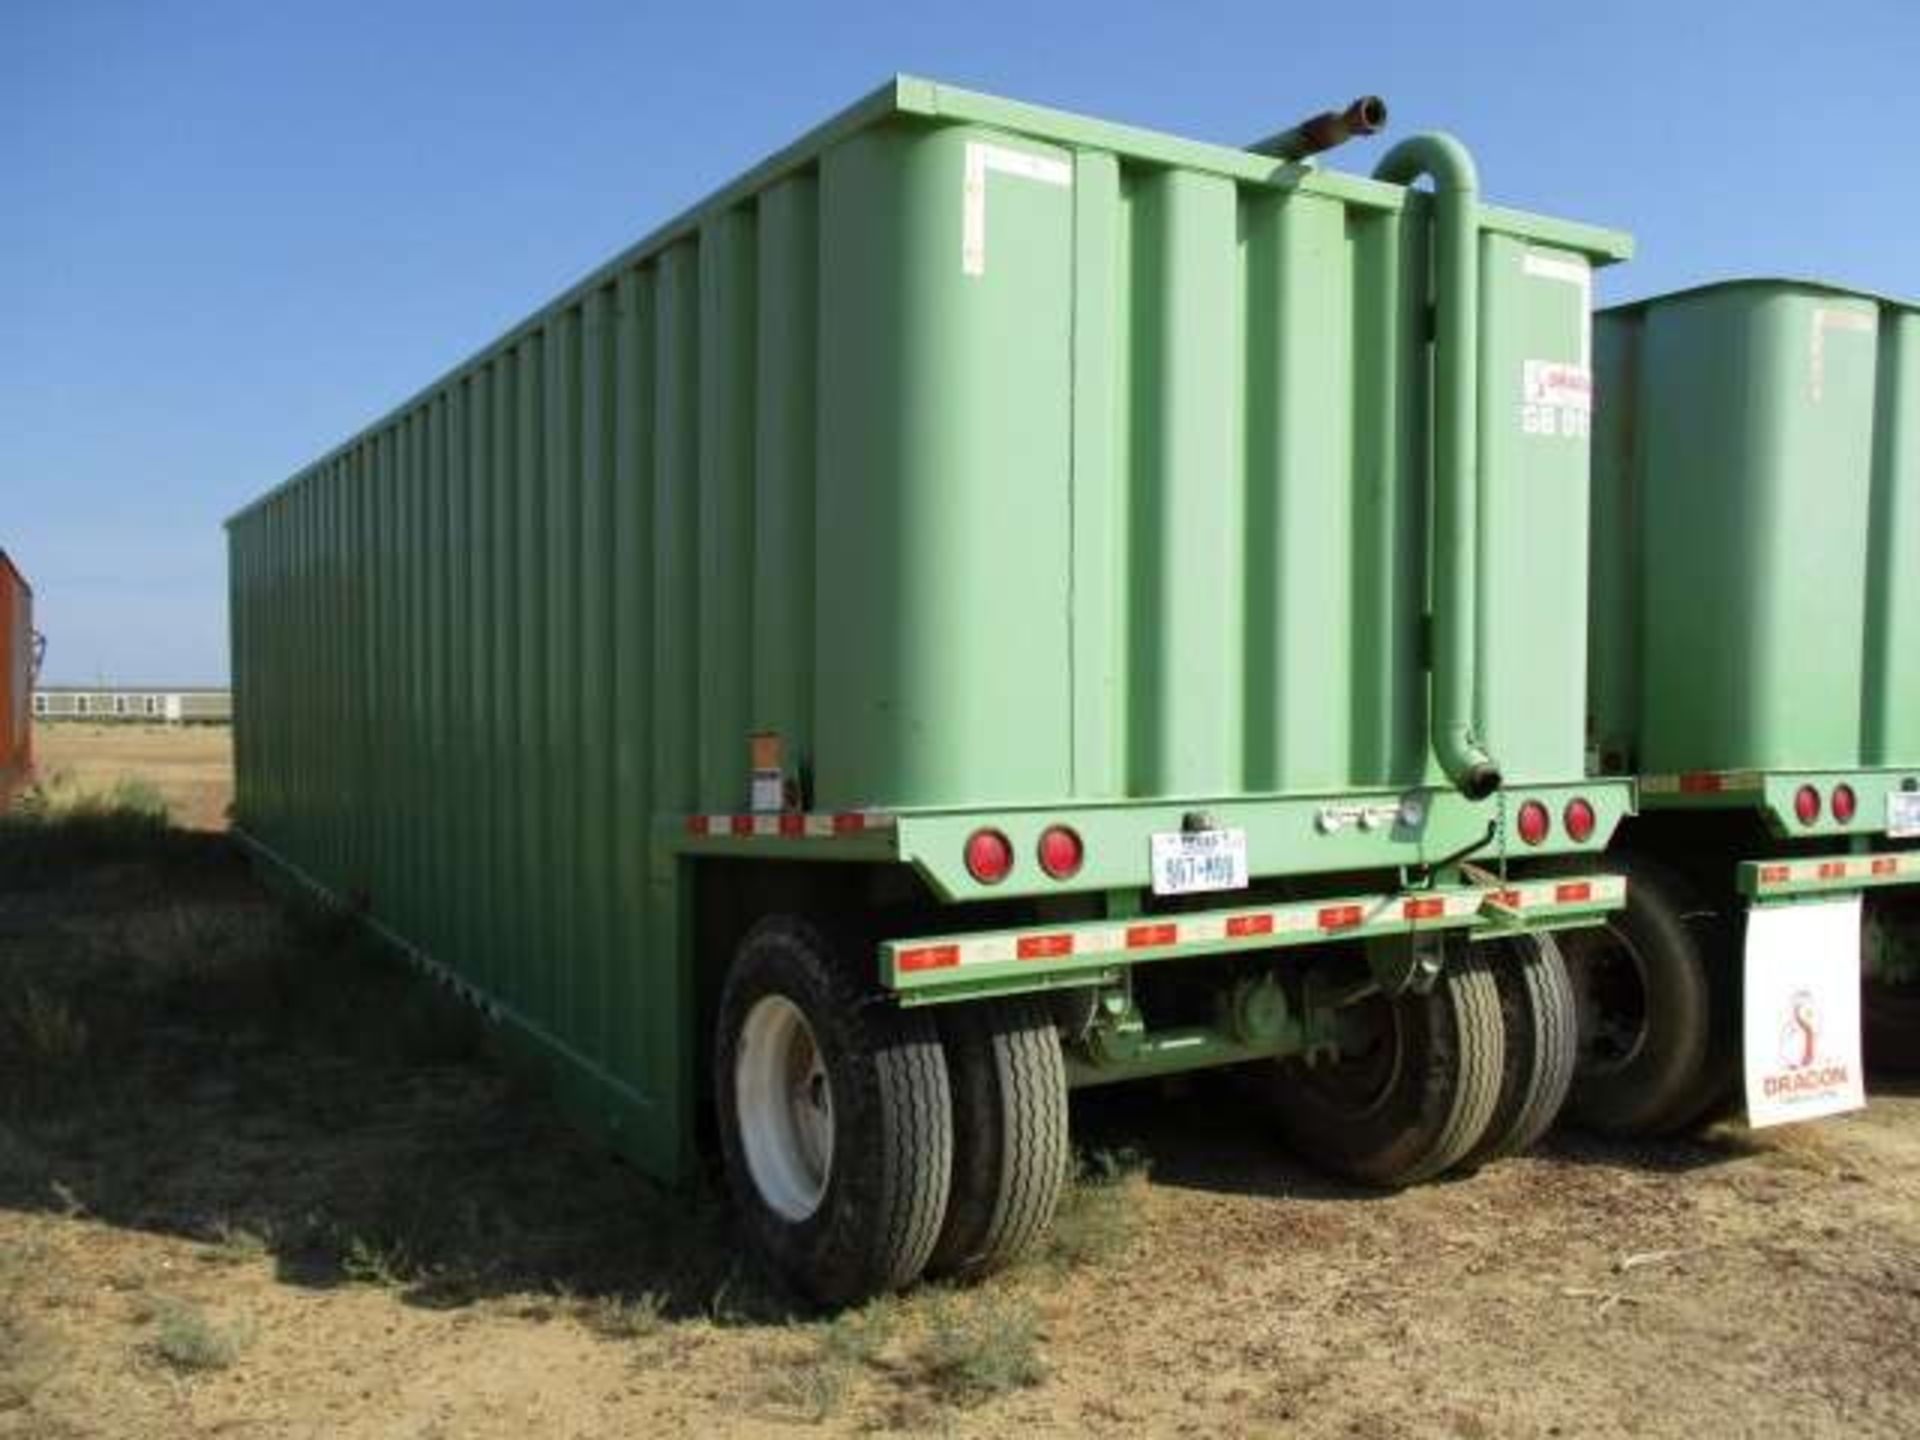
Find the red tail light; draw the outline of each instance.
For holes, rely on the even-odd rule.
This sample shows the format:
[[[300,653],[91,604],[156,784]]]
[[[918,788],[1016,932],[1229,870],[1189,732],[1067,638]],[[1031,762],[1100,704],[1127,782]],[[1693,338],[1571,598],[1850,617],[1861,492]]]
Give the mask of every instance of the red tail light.
[[[1516,824],[1519,836],[1526,844],[1536,846],[1544,842],[1550,831],[1550,816],[1545,806],[1537,800],[1528,800],[1519,807]]]
[[[1053,879],[1062,880],[1069,878],[1080,870],[1084,858],[1082,842],[1076,832],[1066,826],[1052,826],[1043,832],[1038,843],[1038,861],[1043,871]]]
[[[1794,803],[1795,814],[1802,825],[1811,826],[1817,822],[1821,813],[1821,798],[1817,789],[1810,785],[1803,785],[1795,792]]]
[[[1844,824],[1853,821],[1857,808],[1857,796],[1849,785],[1841,784],[1834,789],[1829,802],[1831,814],[1836,821]]]
[[[1013,855],[1011,844],[1003,834],[994,829],[983,829],[973,833],[968,839],[965,849],[965,862],[967,870],[976,881],[984,885],[995,884],[1006,878],[1012,867]]]
[[[1596,827],[1596,814],[1590,803],[1577,797],[1567,803],[1563,812],[1563,824],[1568,837],[1576,843],[1583,843],[1591,837]]]

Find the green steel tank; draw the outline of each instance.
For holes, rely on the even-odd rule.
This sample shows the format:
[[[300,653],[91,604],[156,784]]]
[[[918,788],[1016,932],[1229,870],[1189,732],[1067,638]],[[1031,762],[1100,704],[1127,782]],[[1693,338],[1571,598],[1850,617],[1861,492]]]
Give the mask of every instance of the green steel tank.
[[[1803,935],[1795,995],[1852,975],[1864,928],[1870,976],[1869,1028],[1891,1019],[1902,997],[1876,994],[1913,952],[1913,887],[1920,874],[1920,312],[1908,304],[1819,283],[1755,278],[1710,285],[1604,310],[1596,322],[1591,759],[1596,773],[1636,775],[1642,813],[1621,832],[1616,852],[1635,881],[1629,906],[1604,929],[1573,944],[1577,971],[1592,969],[1589,1080],[1576,1085],[1575,1107],[1602,1127],[1635,1134],[1671,1130],[1723,1111],[1744,1092],[1752,1109],[1766,1059],[1753,1053],[1773,979],[1761,988],[1754,953],[1757,933],[1834,916],[1821,938]],[[1835,1031],[1846,1031],[1846,999],[1824,1000]],[[1893,1035],[1883,1030],[1878,1051],[1892,1059]]]
[[[1630,807],[1631,783],[1585,774],[1591,269],[1628,253],[1620,234],[1487,204],[1467,150],[1441,134],[1403,140],[1368,178],[1317,168],[1310,153],[1385,119],[1369,100],[1244,148],[1207,144],[899,78],[649,236],[230,521],[238,833],[268,867],[350,909],[546,1060],[569,1106],[657,1176],[686,1177],[713,1133],[747,1234],[792,1283],[827,1303],[1004,1263],[1044,1232],[1068,1168],[1068,1090],[1210,1066],[1254,1066],[1291,1143],[1344,1176],[1403,1185],[1524,1147],[1554,1119],[1573,1072],[1571,991],[1554,940],[1620,907],[1624,885],[1592,863]]]

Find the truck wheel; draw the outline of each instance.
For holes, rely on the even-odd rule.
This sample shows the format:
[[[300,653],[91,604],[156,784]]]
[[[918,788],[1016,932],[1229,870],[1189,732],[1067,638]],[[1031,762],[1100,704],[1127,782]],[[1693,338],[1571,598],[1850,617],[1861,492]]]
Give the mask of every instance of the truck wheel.
[[[1897,985],[1869,982],[1862,989],[1862,1006],[1865,1059],[1870,1070],[1892,1073],[1911,1073],[1920,1071],[1920,989],[1911,984]]]
[[[1863,986],[1861,999],[1865,1060],[1870,1070],[1889,1072],[1920,1072],[1920,980],[1885,978],[1889,975],[1912,975],[1915,961],[1920,959],[1920,901],[1885,893],[1865,896],[1862,935]]]
[[[1684,882],[1664,868],[1636,857],[1618,863],[1628,878],[1626,907],[1609,915],[1602,926],[1565,932],[1560,939],[1577,1001],[1580,1056],[1567,1106],[1568,1116],[1591,1131],[1618,1138],[1665,1134],[1689,1122],[1717,1098],[1721,1078],[1713,1061],[1713,981],[1708,966],[1708,941],[1695,926],[1720,917],[1693,900]]]
[[[1691,1099],[1660,1132],[1674,1134],[1700,1130],[1740,1114],[1744,1104],[1743,1034],[1743,938],[1740,924],[1730,914],[1700,906],[1688,912],[1689,926],[1706,964],[1709,1012],[1706,1060]]]
[[[1066,1074],[1059,1037],[1046,1002],[1032,998],[947,1007],[942,1026],[953,1106],[953,1173],[944,1224],[927,1267],[928,1273],[973,1279],[1003,1267],[1035,1242],[1049,1225],[1068,1173],[1070,1156]]]
[[[793,1287],[822,1305],[843,1305],[907,1285],[919,1275],[939,1235],[949,1182],[953,1140],[947,1071],[933,1018],[894,1008],[858,985],[815,928],[789,917],[774,917],[754,926],[738,948],[720,1000],[715,1063],[718,1124],[729,1187],[751,1241]]]
[[[1461,1164],[1470,1169],[1529,1149],[1547,1133],[1567,1099],[1578,1057],[1576,1012],[1572,987],[1560,951],[1552,936],[1544,933],[1491,941],[1503,1029],[1503,1069],[1499,1094],[1486,1129]]]
[[[1375,1186],[1400,1187],[1435,1177],[1460,1161],[1488,1126],[1501,1091],[1503,1035],[1500,996],[1487,957],[1463,947],[1449,955],[1431,991],[1391,999],[1376,995],[1341,1012],[1343,1042],[1340,1060],[1311,1065],[1299,1060],[1282,1061],[1276,1095],[1279,1126],[1290,1146],[1313,1163],[1344,1178]]]

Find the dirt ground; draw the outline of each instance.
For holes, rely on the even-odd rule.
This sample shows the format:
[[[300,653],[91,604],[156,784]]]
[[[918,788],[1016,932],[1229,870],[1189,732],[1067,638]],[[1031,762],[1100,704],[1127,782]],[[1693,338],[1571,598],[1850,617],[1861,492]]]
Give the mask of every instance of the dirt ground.
[[[1866,1113],[1813,1127],[1633,1148],[1557,1136],[1543,1153],[1452,1182],[1385,1197],[1327,1185],[1272,1142],[1256,1096],[1229,1080],[1075,1096],[1075,1124],[1090,1161],[1053,1245],[1030,1265],[971,1291],[925,1290],[836,1319],[806,1314],[739,1256],[723,1207],[708,1196],[664,1194],[574,1134],[438,995],[322,918],[290,912],[263,894],[217,835],[132,827],[0,843],[0,1436],[575,1436],[855,1432],[1393,1436],[1914,1434],[1920,1392],[1920,1089],[1879,1086]],[[77,744],[58,764],[138,764],[191,815],[218,815],[223,801],[202,796],[210,732],[185,734],[177,767],[161,739],[136,731],[139,758],[116,762]]]

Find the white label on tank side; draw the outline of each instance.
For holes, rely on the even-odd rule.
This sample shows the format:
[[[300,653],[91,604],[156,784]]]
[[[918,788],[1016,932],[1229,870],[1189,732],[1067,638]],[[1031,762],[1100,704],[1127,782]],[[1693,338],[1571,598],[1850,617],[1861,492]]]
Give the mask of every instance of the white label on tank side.
[[[1589,435],[1592,404],[1591,343],[1591,270],[1583,261],[1528,251],[1520,257],[1524,275],[1566,284],[1574,291],[1579,339],[1577,361],[1525,359],[1523,365],[1520,419],[1522,434],[1583,439]]]
[[[1877,313],[1852,309],[1817,307],[1812,313],[1809,338],[1808,381],[1809,400],[1818,404],[1823,400],[1825,359],[1825,335],[1830,330],[1873,336],[1877,327]]]
[[[1064,187],[1072,186],[1072,166],[1065,160],[981,142],[968,142],[965,148],[963,200],[962,271],[969,276],[984,276],[986,263],[986,209],[988,173],[998,173],[1038,183]]]
[[[1864,1107],[1860,1013],[1860,896],[1856,895],[1811,902],[1753,907],[1747,916],[1744,958],[1743,1028],[1745,1084],[1749,1123],[1756,1128],[1835,1114]]]

